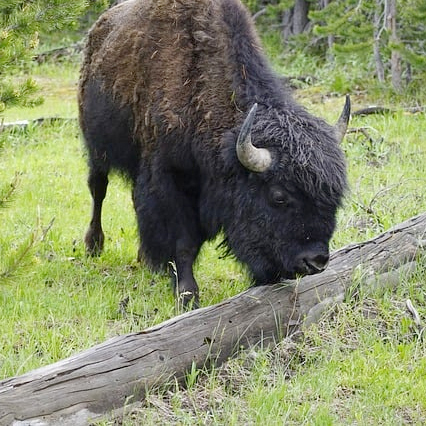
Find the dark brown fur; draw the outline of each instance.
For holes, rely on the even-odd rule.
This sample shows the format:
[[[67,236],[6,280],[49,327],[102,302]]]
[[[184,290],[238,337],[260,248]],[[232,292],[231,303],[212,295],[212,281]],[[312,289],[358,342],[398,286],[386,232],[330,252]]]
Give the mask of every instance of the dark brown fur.
[[[225,129],[233,128],[240,120],[247,107],[245,101],[241,106],[235,92],[235,73],[240,73],[241,78],[245,79],[244,65],[229,60],[234,54],[229,42],[230,34],[223,25],[223,11],[220,6],[223,1],[200,0],[174,1],[167,0],[139,2],[130,0],[108,11],[92,29],[82,72],[80,85],[82,92],[80,98],[84,97],[85,81],[90,78],[96,78],[103,82],[103,88],[110,93],[123,105],[131,105],[136,122],[134,132],[146,142],[155,141],[159,132],[170,132],[176,128],[196,127],[195,132],[203,132],[209,129],[213,132],[209,149],[216,150]],[[260,51],[257,35],[252,31],[250,41],[255,49]],[[249,20],[244,8],[239,7],[239,11]],[[149,149],[157,148],[150,144]],[[240,6],[235,2],[234,7]]]

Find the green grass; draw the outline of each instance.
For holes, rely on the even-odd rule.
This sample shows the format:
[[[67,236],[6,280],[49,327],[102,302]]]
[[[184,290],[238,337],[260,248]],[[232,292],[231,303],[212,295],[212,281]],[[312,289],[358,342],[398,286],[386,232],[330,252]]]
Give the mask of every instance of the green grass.
[[[48,62],[40,65],[32,64],[29,67],[29,71],[37,83],[44,100],[42,105],[32,108],[13,107],[6,110],[4,114],[4,118],[6,122],[44,117],[59,117],[68,118],[77,116],[77,106],[76,93],[79,70],[79,65],[75,62],[70,62],[66,61],[53,66]]]
[[[16,375],[69,356],[115,335],[143,329],[173,316],[176,312],[167,274],[155,274],[136,263],[138,239],[129,186],[117,176],[112,176],[104,209],[105,251],[99,259],[85,257],[82,239],[90,217],[90,198],[86,183],[86,163],[76,120],[2,133],[3,149],[0,158],[0,182],[11,182],[18,173],[18,189],[7,209],[1,210],[0,271],[6,270],[15,253],[27,245],[29,236],[33,235],[35,242],[23,266],[0,283],[0,378]],[[212,372],[192,372],[187,390],[174,386],[150,393],[145,404],[125,417],[124,424],[193,424],[268,425],[424,424],[426,420],[426,378],[425,343],[415,331],[403,303],[409,297],[425,319],[426,263],[421,257],[416,273],[411,277],[401,277],[401,286],[395,291],[361,296],[359,301],[347,301],[334,313],[309,329],[297,341],[286,340],[270,350],[257,349],[242,355]],[[426,118],[424,114],[405,114],[403,101],[385,105],[397,110],[394,114],[353,118],[351,127],[368,127],[372,142],[360,134],[350,133],[342,144],[348,160],[351,187],[338,218],[338,227],[332,242],[332,248],[367,239],[410,217],[426,210]],[[50,116],[76,117],[76,88],[78,65],[65,63],[57,66],[47,64],[33,70],[46,98],[45,104],[31,110],[17,108],[6,111],[5,121]],[[243,269],[231,259],[221,259],[214,242],[205,245],[195,272],[201,288],[201,304],[210,305],[238,293],[247,287],[248,281]],[[327,96],[323,87],[314,86],[295,93],[308,109],[332,122],[336,120],[343,105],[343,97]],[[355,110],[378,100],[355,94],[351,99]],[[119,312],[120,301],[129,298],[126,317]]]

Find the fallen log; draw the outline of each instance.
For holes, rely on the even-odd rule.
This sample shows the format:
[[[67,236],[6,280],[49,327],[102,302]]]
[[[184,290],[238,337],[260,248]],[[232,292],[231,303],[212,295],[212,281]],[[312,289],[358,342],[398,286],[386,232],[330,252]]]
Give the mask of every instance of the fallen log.
[[[183,380],[186,373],[194,367],[205,368],[213,364],[218,365],[237,353],[241,349],[262,343],[275,342],[318,320],[325,310],[342,300],[355,283],[362,283],[367,288],[374,288],[381,285],[399,285],[402,274],[412,270],[420,252],[426,246],[426,212],[401,224],[373,239],[362,243],[349,245],[333,253],[327,270],[320,274],[271,286],[255,287],[218,304],[183,314],[143,331],[116,337],[64,360],[0,382],[0,424],[28,425],[83,425],[98,417],[132,402],[143,399],[146,390],[165,384],[170,380]]]
[[[367,107],[351,112],[352,116],[364,116],[374,114],[392,114],[398,112],[392,109],[380,106],[371,106]],[[403,112],[413,114],[420,113],[424,113],[426,110],[425,106],[417,106],[415,107],[408,107],[403,109]]]
[[[54,61],[58,61],[71,56],[80,54],[84,48],[85,43],[85,39],[83,39],[66,47],[57,48],[44,52],[37,54],[32,59],[40,64],[47,62],[49,60]]]
[[[40,117],[40,118],[29,120],[20,120],[12,122],[0,122],[0,132],[7,130],[26,130],[29,126],[46,125],[51,125],[54,123],[65,123],[74,121],[78,120],[75,118],[53,117]]]

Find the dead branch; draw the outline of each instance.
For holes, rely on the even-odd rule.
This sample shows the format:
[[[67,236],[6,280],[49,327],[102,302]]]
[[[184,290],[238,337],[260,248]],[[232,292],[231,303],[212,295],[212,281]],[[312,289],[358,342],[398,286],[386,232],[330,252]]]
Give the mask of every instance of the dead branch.
[[[347,129],[347,134],[351,134],[355,133],[356,134],[361,133],[366,139],[369,143],[371,145],[375,144],[375,140],[372,136],[371,137],[369,132],[372,130],[377,132],[377,130],[373,128],[369,127],[358,127],[356,128],[351,128]]]

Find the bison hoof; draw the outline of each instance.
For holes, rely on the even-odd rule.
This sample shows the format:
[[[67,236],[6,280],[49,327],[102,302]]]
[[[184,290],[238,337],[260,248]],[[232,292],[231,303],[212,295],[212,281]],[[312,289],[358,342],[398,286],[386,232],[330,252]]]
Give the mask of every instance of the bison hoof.
[[[86,234],[85,239],[86,253],[91,256],[93,257],[98,256],[100,255],[103,249],[104,243],[104,234],[102,231],[98,232],[89,229],[87,233]]]
[[[194,293],[190,291],[183,291],[176,295],[176,299],[177,307],[178,311],[182,310],[187,311],[197,309],[199,308],[199,300],[198,293]]]

